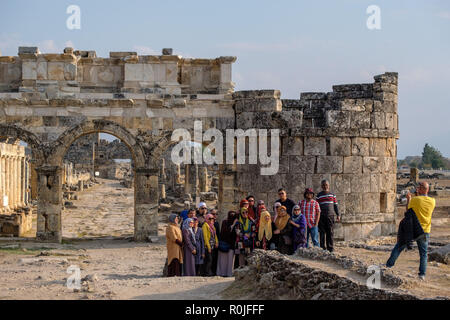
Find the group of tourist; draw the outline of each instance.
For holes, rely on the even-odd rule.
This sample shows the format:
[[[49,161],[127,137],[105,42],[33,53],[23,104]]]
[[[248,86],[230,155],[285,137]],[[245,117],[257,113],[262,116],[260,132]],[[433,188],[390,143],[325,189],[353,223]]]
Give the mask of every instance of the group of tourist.
[[[340,220],[336,196],[330,192],[330,183],[325,179],[321,183],[322,190],[316,196],[312,188],[305,189],[304,199],[296,203],[287,197],[286,189],[282,188],[278,190],[279,199],[275,202],[270,213],[263,200],[256,201],[255,197],[251,195],[240,201],[239,209],[235,211],[229,211],[225,220],[219,225],[217,218],[217,209],[208,210],[206,203],[202,202],[198,205],[198,209],[186,209],[180,215],[174,214],[170,215],[169,222],[166,232],[168,256],[168,276],[219,276],[228,277],[232,276],[233,268],[245,265],[247,256],[256,248],[266,250],[276,250],[284,254],[292,254],[299,248],[308,248],[310,237],[313,246],[319,246],[326,250],[333,251],[333,223]]]

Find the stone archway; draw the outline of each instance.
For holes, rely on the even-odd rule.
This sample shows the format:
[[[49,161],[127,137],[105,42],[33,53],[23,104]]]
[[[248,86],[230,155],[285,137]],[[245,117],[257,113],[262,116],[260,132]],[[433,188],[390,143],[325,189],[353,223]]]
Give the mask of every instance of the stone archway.
[[[158,229],[157,225],[158,199],[158,169],[151,166],[142,146],[129,131],[118,124],[111,121],[101,120],[85,121],[73,127],[61,134],[53,144],[45,164],[38,168],[39,184],[38,218],[37,237],[42,240],[56,241],[60,242],[62,238],[61,211],[62,207],[62,166],[64,155],[72,143],[84,135],[101,132],[110,134],[120,139],[130,150],[134,166],[134,238],[138,241],[146,240],[150,236],[156,236]]]

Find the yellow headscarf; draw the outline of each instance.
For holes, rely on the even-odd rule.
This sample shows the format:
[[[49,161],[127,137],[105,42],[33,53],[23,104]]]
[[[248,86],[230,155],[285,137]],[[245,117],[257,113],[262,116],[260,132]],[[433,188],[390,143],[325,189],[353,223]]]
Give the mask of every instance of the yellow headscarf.
[[[265,210],[261,212],[261,214],[259,228],[258,233],[258,237],[259,241],[262,241],[265,232],[266,239],[269,240],[272,238],[272,227],[271,222],[272,224],[270,213]],[[267,216],[269,216],[269,221],[267,222],[265,218]]]
[[[286,211],[286,207],[285,206],[281,206],[280,208],[279,206],[279,212],[277,217],[275,221],[275,224],[278,230],[283,230],[286,226],[289,219],[290,218]],[[284,211],[284,215],[280,214],[283,211]],[[282,210],[283,208],[284,210]]]
[[[239,222],[243,225],[243,229],[244,233],[248,233],[250,231],[249,228],[249,220],[251,220],[247,217],[244,222],[243,213],[244,212],[248,212],[248,209],[244,207],[241,207],[240,212],[241,213],[239,217]]]

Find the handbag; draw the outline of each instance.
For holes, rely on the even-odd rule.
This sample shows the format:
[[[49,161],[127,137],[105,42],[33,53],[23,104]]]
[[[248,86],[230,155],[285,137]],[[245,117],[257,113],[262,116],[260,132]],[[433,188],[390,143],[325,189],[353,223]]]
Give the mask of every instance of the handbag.
[[[226,241],[221,241],[219,240],[218,250],[222,252],[223,252],[227,253],[230,249],[230,247],[229,243],[225,242]]]

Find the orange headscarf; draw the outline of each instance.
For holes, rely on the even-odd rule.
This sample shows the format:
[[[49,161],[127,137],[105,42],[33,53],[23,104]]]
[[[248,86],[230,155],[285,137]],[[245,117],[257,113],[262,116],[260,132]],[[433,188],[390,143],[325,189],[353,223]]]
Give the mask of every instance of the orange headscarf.
[[[286,226],[289,219],[290,218],[286,210],[287,210],[285,206],[281,206],[280,208],[279,206],[279,212],[277,217],[275,221],[275,224],[278,230],[283,230]],[[285,213],[282,213],[283,212]]]

